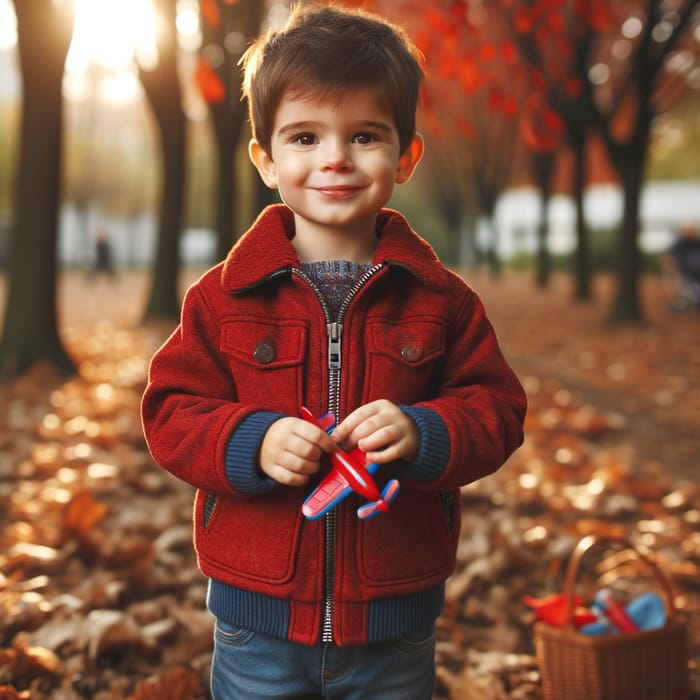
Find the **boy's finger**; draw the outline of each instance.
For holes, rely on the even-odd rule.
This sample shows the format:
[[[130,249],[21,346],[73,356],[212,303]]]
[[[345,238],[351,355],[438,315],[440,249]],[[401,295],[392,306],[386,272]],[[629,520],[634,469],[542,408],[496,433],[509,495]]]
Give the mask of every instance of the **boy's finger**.
[[[297,418],[293,431],[294,435],[322,448],[325,452],[334,449],[334,445],[333,441],[327,433],[321,428],[313,424]]]
[[[272,479],[285,486],[304,486],[308,481],[309,477],[305,474],[292,471],[280,465],[275,464],[271,467],[268,474]]]
[[[356,409],[343,419],[343,421],[333,430],[332,437],[336,442],[341,443],[348,439],[357,429],[366,420],[374,413],[369,403]]]

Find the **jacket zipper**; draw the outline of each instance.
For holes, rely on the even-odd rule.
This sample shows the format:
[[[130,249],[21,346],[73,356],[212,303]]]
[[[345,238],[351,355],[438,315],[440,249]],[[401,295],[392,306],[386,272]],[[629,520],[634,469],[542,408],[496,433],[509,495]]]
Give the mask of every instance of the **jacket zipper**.
[[[305,280],[314,291],[321,304],[326,322],[328,345],[328,412],[333,413],[339,421],[340,376],[342,365],[342,342],[343,320],[351,302],[363,286],[383,267],[383,262],[373,266],[364,273],[350,290],[341,304],[336,321],[331,321],[329,311],[321,292],[312,280],[302,270],[294,269],[293,272]],[[326,643],[333,643],[333,623],[335,602],[334,598],[337,540],[337,523],[336,512],[334,508],[324,516],[325,539],[324,582],[324,600],[321,624],[321,642]]]

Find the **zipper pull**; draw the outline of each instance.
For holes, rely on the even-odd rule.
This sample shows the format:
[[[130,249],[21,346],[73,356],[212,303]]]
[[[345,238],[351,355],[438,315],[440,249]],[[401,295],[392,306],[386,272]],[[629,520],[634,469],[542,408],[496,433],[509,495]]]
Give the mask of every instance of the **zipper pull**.
[[[328,365],[329,369],[334,370],[341,368],[341,346],[342,324],[335,322],[327,324],[328,344]]]

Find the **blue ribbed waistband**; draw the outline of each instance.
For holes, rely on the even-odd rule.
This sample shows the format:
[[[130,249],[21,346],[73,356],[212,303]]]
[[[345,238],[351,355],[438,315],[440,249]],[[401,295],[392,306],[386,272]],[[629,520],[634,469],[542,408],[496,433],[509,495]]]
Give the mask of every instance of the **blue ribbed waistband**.
[[[289,638],[290,612],[289,601],[233,587],[212,579],[209,585],[207,604],[209,609],[216,617],[234,625],[245,627],[275,637],[285,639]],[[368,602],[368,643],[377,642],[398,638],[406,634],[420,632],[430,627],[441,613],[444,603],[444,584],[427,590],[403,596],[377,599]],[[337,600],[335,605],[343,605]]]

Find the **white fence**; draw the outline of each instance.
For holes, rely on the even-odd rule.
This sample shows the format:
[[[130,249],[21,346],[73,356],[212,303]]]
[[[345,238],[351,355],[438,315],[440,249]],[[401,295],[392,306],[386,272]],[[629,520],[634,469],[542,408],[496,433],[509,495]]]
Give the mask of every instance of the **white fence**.
[[[663,182],[649,184],[643,189],[640,208],[641,226],[640,247],[647,252],[658,252],[667,248],[677,228],[684,223],[692,222],[700,226],[700,182]],[[507,259],[517,253],[530,253],[536,249],[536,232],[540,216],[540,202],[534,190],[530,189],[511,190],[501,197],[496,210],[495,219],[501,256]],[[591,230],[612,230],[622,221],[623,201],[621,190],[614,186],[596,186],[588,189],[584,201],[584,209],[587,222]],[[569,197],[555,195],[550,203],[548,214],[550,227],[549,247],[552,252],[564,254],[571,252],[575,244],[575,216],[574,201]]]

